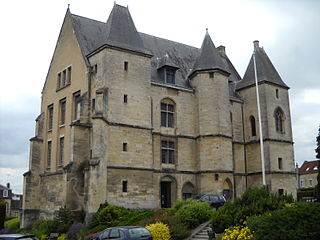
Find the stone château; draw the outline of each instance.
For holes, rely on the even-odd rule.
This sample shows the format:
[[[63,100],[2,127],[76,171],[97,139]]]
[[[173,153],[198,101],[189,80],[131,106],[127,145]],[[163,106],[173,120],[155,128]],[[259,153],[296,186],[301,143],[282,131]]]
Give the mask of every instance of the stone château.
[[[198,194],[209,193],[223,194],[230,199],[241,195],[249,186],[262,186],[262,177],[253,57],[242,79],[228,57],[223,46],[216,47],[207,31],[200,49],[180,43],[138,32],[127,7],[115,4],[106,23],[73,14],[67,9],[42,92],[40,115],[36,119],[35,135],[30,141],[30,170],[24,174],[23,228],[29,226],[35,219],[51,217],[63,205],[76,212],[84,211],[88,217],[97,210],[100,204],[105,202],[130,208],[168,208],[177,199],[193,197]],[[263,48],[255,40],[254,45],[260,95],[266,177],[266,182],[273,192],[296,194],[296,181],[288,90]]]

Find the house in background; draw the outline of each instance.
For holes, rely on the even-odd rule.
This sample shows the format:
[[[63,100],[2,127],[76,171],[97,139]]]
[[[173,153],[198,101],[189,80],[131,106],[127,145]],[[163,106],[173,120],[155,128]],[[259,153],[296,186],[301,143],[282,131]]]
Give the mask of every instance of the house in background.
[[[13,193],[11,188],[10,187],[10,183],[6,183],[8,184],[6,186],[2,185],[0,185],[0,199],[2,199],[5,201],[6,205],[6,216],[9,216],[20,217],[22,209],[22,194],[15,194]]]
[[[299,187],[300,189],[307,188],[311,188],[315,187],[318,183],[317,182],[317,177],[319,169],[319,162],[320,160],[315,160],[313,161],[305,161],[301,166],[299,169],[298,174],[298,181]]]

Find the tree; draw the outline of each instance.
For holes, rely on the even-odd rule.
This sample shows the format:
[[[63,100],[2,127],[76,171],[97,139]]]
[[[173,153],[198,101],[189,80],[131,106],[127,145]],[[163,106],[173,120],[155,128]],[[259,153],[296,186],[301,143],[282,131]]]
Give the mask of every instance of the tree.
[[[2,199],[0,199],[0,229],[4,228],[4,224],[6,216],[6,204],[4,200]]]
[[[318,169],[317,182],[318,182],[316,186],[315,187],[315,197],[316,197],[318,202],[320,202],[320,128],[319,126],[318,135],[316,138],[317,144],[317,148],[315,150],[316,154],[316,158],[319,159],[318,162]]]

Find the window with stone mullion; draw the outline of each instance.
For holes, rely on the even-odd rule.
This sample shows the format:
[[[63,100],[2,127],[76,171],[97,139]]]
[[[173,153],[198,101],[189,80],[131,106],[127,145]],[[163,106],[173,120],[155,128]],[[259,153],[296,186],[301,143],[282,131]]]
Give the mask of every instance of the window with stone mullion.
[[[162,141],[161,144],[161,153],[162,163],[171,164],[175,163],[174,162],[174,150],[175,152],[174,146],[174,142],[170,141]]]
[[[170,127],[172,128],[174,124],[174,106],[170,104],[162,103],[161,104],[161,126],[166,127]]]

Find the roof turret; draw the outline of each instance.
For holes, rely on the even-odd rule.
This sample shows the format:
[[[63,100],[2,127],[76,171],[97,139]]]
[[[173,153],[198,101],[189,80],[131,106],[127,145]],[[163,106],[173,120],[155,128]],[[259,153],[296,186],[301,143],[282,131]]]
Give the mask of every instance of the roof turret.
[[[118,47],[130,50],[147,54],[151,54],[145,47],[139,33],[138,33],[130,14],[128,8],[115,4],[106,23],[106,44],[111,46]]]
[[[257,76],[258,83],[267,82],[283,87],[288,89],[289,87],[283,82],[281,78],[271,61],[262,47],[259,47],[259,41],[254,41],[254,50],[256,62]],[[242,81],[241,81],[237,84],[237,88],[238,90],[255,84],[254,64],[253,59],[253,54],[245,73]]]
[[[208,32],[209,31],[207,31],[200,50],[200,53],[195,62],[191,71],[190,76],[197,71],[210,70],[221,70],[227,73],[229,73],[217,50],[216,49],[214,44]]]

